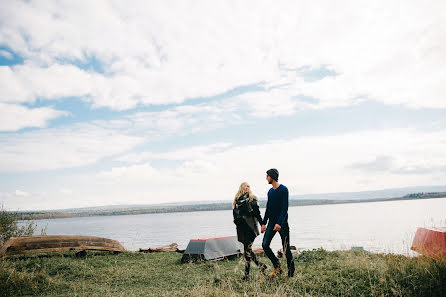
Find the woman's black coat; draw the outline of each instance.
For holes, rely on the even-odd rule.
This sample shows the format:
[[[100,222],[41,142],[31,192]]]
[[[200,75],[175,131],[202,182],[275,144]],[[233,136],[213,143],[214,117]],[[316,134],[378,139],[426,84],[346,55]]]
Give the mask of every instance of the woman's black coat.
[[[260,234],[259,231],[258,225],[262,220],[260,213],[259,207],[256,196],[252,201],[249,201],[247,193],[238,198],[234,206],[233,211],[234,223],[236,224],[237,234],[238,241],[244,243],[249,243],[253,242],[256,237]]]

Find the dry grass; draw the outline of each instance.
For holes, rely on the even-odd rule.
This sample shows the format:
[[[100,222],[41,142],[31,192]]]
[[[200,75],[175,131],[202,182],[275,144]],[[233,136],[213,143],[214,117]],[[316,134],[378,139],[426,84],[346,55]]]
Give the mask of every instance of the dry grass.
[[[23,296],[27,295],[40,296],[446,296],[446,262],[433,260],[425,257],[410,258],[398,255],[371,254],[359,251],[345,251],[329,252],[320,249],[303,252],[296,257],[296,275],[294,279],[288,279],[285,275],[271,281],[259,274],[257,268],[253,265],[251,281],[241,281],[244,268],[244,260],[240,258],[224,261],[180,264],[181,255],[174,253],[147,254],[133,253],[126,253],[115,255],[99,252],[89,252],[87,258],[76,258],[73,253],[55,254],[49,257],[35,256],[28,258],[12,257],[0,261],[0,296]],[[269,264],[266,258],[261,260]]]

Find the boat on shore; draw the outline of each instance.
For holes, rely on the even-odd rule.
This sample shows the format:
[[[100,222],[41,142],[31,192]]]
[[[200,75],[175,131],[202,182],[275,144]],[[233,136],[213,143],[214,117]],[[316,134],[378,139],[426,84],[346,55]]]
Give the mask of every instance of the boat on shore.
[[[106,238],[92,236],[70,235],[44,235],[42,236],[34,236],[12,237],[0,247],[0,257],[12,255],[23,255],[37,253],[57,252],[75,250],[96,250],[118,252],[124,252],[125,250],[123,246],[118,241]]]
[[[434,258],[446,258],[446,227],[432,227],[430,228],[418,228],[415,235],[411,248],[411,250],[415,251],[423,255],[428,256]]]

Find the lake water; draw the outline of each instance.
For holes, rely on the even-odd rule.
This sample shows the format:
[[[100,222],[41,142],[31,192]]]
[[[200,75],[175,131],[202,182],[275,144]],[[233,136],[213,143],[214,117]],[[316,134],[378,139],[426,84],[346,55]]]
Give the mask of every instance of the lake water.
[[[370,251],[377,252],[389,252],[405,254],[414,254],[409,250],[417,227],[446,226],[446,199],[414,200],[347,204],[289,207],[289,219],[291,243],[299,249],[309,249],[322,247],[328,250],[349,249],[353,246],[361,246]],[[151,214],[116,216],[108,216],[39,220],[35,221],[39,228],[47,226],[47,235],[65,234],[70,235],[90,235],[110,238],[120,241],[126,249],[135,250],[142,248],[156,247],[174,242],[178,243],[180,248],[186,248],[190,238],[230,235],[235,235],[235,226],[232,220],[232,211],[228,210],[181,213]],[[276,235],[271,245],[275,249],[280,248],[280,236]],[[261,247],[262,233],[255,241],[254,246]]]

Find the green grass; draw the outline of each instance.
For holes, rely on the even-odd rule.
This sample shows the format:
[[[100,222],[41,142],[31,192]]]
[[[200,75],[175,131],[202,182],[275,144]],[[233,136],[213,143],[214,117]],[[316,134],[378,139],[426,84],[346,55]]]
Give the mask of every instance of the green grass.
[[[425,257],[408,257],[397,255],[373,254],[361,251],[342,251],[330,252],[319,249],[311,251],[304,251],[295,257],[296,267],[296,275],[294,279],[289,279],[284,275],[276,279],[270,280],[260,275],[256,266],[252,266],[251,281],[241,281],[245,262],[242,258],[213,262],[190,263],[180,264],[181,254],[171,253],[146,254],[129,252],[115,255],[104,252],[89,252],[86,258],[76,258],[74,252],[54,254],[50,256],[11,257],[0,260],[0,296],[201,296],[446,296],[446,262],[433,260]],[[271,266],[267,259],[263,258],[263,262]]]

